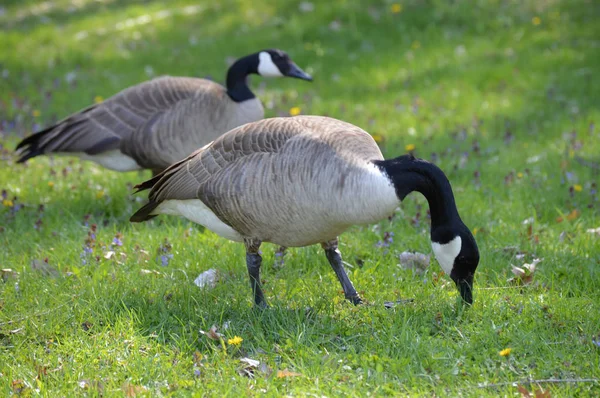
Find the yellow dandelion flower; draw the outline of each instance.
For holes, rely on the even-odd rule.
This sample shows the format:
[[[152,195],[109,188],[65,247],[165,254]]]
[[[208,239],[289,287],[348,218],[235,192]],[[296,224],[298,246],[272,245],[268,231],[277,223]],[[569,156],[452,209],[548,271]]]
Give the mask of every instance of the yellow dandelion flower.
[[[239,346],[243,342],[243,338],[242,338],[238,336],[234,336],[233,338],[228,339],[227,343],[230,345]]]
[[[101,96],[97,96],[94,98],[94,102],[96,103],[100,103],[103,102],[103,97]]]
[[[295,106],[290,109],[289,112],[291,116],[296,116],[300,114],[301,112],[301,108]]]
[[[477,234],[479,230],[477,227],[475,227],[472,232],[474,236],[477,235]]]
[[[414,49],[417,49],[421,47],[421,45],[420,41],[417,40],[413,42],[411,47]]]
[[[55,184],[53,181],[49,181],[48,184],[48,185],[51,189]]]
[[[502,350],[499,353],[499,355],[505,357],[509,355],[510,355],[510,354],[512,350],[511,348],[506,348]]]
[[[101,199],[104,195],[105,193],[102,189],[100,192],[99,190],[96,194],[96,198],[98,199]]]
[[[576,192],[581,192],[583,188],[582,185],[578,184],[575,184],[574,187],[573,187]]]
[[[35,117],[39,117],[41,114],[42,113],[38,110],[36,109],[32,111],[32,116]]]
[[[542,22],[540,17],[536,16],[532,18],[532,24],[536,26],[541,24],[541,22]]]
[[[395,14],[400,13],[402,11],[403,7],[401,4],[395,3],[391,5],[391,12]]]
[[[414,151],[416,147],[414,144],[408,144],[405,146],[405,150],[408,152]]]
[[[14,204],[12,200],[6,199],[4,199],[2,203],[4,205],[2,206],[9,207],[13,207]]]
[[[517,175],[518,178],[523,178],[523,173],[522,172],[518,172]]]

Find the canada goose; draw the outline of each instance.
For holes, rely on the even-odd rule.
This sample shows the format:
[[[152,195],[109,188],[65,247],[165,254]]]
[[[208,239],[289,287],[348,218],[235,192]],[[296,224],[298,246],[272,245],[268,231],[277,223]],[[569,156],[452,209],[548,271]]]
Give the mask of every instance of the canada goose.
[[[22,140],[16,148],[20,156],[17,162],[22,163],[33,157],[49,153],[74,155],[86,160],[91,160],[111,170],[126,171],[141,169],[152,169],[155,173],[184,158],[194,150],[209,143],[221,134],[246,123],[262,119],[265,109],[246,84],[248,75],[254,73],[263,76],[279,77],[286,76],[310,81],[312,78],[298,67],[284,51],[274,49],[261,51],[239,59],[228,69],[226,87],[206,79],[185,77],[161,77],[127,88],[101,103],[93,105],[64,119],[60,122]]]
[[[141,222],[160,214],[181,215],[233,241],[243,241],[246,248],[246,261],[256,306],[266,306],[259,275],[261,260],[258,249],[262,242],[271,242],[284,247],[295,247],[320,243],[343,288],[346,298],[355,304],[363,302],[345,272],[338,246],[338,236],[352,225],[374,223],[392,214],[405,196],[414,191],[422,193],[429,203],[431,218],[431,238],[433,251],[441,267],[457,285],[462,299],[471,305],[473,277],[479,262],[479,252],[474,237],[459,217],[450,183],[444,173],[432,163],[407,155],[386,161],[372,137],[363,130],[351,124],[327,117],[299,116],[291,118],[273,118],[247,124],[229,132],[153,178],[137,186],[139,191],[151,188],[149,202],[131,217],[131,222]]]

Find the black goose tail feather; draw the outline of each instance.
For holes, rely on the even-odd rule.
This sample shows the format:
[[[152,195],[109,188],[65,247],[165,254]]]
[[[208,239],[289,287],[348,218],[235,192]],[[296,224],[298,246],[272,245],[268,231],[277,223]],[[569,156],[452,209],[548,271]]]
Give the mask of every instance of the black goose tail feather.
[[[163,172],[145,181],[134,186],[133,188],[137,190],[133,193],[136,194],[142,191],[153,188],[155,184],[159,181],[162,176]]]
[[[25,138],[19,142],[15,149],[20,157],[17,161],[17,163],[23,163],[32,158],[46,153],[43,147],[40,147],[40,140],[48,134],[54,132],[59,132],[65,129],[72,128],[86,122],[87,119],[78,117],[75,114],[55,124],[33,134]],[[79,112],[79,115],[87,114],[98,107],[97,103],[86,108]]]
[[[153,218],[157,216],[156,214],[151,214],[154,209],[161,203],[157,202],[151,200],[150,202],[146,204],[132,215],[130,218],[130,222],[143,222]]]
[[[141,183],[134,186],[135,191],[134,194],[145,190],[153,188],[164,177],[166,182],[172,175],[178,171],[181,165],[189,160],[194,154],[193,154],[188,157],[181,160],[173,164],[162,171],[154,175],[149,179]]]
[[[41,155],[45,152],[39,147],[39,143],[40,139],[53,130],[57,126],[52,126],[31,135],[25,138],[19,142],[15,149],[18,152],[19,158],[16,163],[23,163],[32,158]]]

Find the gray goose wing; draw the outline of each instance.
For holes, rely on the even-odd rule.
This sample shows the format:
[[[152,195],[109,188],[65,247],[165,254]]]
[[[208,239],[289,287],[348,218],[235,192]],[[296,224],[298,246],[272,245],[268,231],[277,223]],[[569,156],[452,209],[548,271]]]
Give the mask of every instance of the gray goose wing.
[[[165,76],[148,81],[126,89],[98,104],[93,105],[62,120],[55,125],[49,127],[23,140],[17,147],[20,152],[20,158],[17,162],[23,162],[32,157],[51,152],[81,152],[93,155],[107,151],[121,148],[123,141],[129,139],[132,133],[146,124],[158,115],[168,110],[182,100],[194,96],[196,92],[204,86],[203,79],[173,77]]]
[[[331,198],[348,190],[355,181],[356,173],[368,161],[383,158],[372,137],[356,126],[330,118],[313,116],[298,117],[266,119],[236,128],[183,160],[171,166],[162,173],[138,186],[140,190],[151,189],[149,196],[150,202],[131,217],[131,221],[138,222],[146,220],[161,212],[157,208],[163,201],[200,199],[222,221],[244,236],[251,236],[270,241],[278,232],[276,224],[304,214],[321,214],[325,220],[331,212],[327,205]],[[322,208],[314,208],[313,203],[326,203]]]
[[[256,99],[251,104],[239,105],[230,99],[225,88],[221,85],[207,80],[196,79],[192,82],[182,79],[169,82],[177,85],[184,90],[188,84],[193,83],[194,92],[171,107],[155,114],[142,126],[133,132],[128,138],[123,140],[121,147],[122,151],[135,159],[142,166],[154,169],[164,169],[189,155],[193,150],[209,143],[222,134],[245,123],[262,119],[264,115],[260,102]]]
[[[165,200],[182,200],[199,199],[213,211],[222,221],[231,226],[237,224],[221,199],[233,190],[241,190],[240,180],[233,177],[233,170],[246,170],[250,179],[263,158],[277,152],[292,138],[301,131],[300,126],[294,123],[282,123],[283,119],[278,119],[267,119],[239,127],[218,138],[217,140],[193,153],[186,158],[174,164],[153,178],[137,186],[138,191],[152,188],[149,194],[150,202],[139,210],[131,217],[131,221],[140,222],[153,217],[152,211]]]

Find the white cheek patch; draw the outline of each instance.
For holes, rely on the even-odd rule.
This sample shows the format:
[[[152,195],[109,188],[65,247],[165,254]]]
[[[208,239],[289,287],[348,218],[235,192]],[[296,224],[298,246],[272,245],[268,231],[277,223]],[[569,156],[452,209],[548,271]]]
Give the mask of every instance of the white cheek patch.
[[[432,241],[432,248],[436,258],[444,272],[448,275],[450,275],[456,258],[461,251],[462,241],[461,237],[457,236],[452,240],[445,244],[440,244]]]
[[[283,75],[279,69],[274,63],[272,59],[270,54],[266,52],[260,52],[259,55],[258,73],[262,76],[273,77],[282,77]]]

